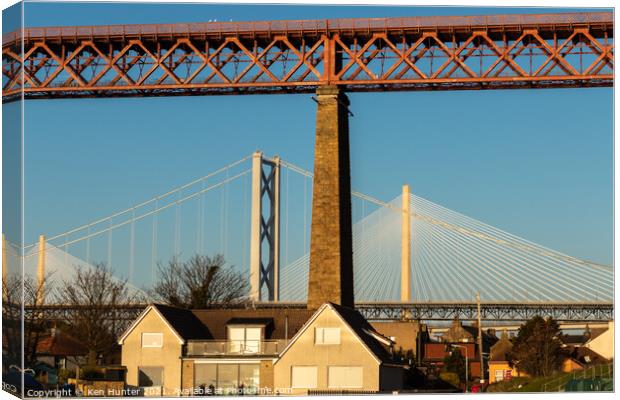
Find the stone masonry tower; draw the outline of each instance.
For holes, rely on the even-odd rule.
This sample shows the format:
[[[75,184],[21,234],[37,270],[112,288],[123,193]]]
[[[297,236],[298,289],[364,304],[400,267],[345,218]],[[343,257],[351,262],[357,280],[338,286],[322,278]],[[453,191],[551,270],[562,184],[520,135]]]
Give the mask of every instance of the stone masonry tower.
[[[317,114],[311,232],[309,282],[307,308],[316,309],[325,302],[331,302],[349,307],[354,306],[351,206],[348,109],[349,101],[345,94],[336,86],[322,86],[317,89],[318,110]]]

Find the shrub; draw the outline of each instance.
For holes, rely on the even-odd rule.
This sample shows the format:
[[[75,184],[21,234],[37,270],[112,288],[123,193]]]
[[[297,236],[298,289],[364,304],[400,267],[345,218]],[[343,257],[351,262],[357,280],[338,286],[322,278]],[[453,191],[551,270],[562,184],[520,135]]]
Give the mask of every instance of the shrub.
[[[460,388],[460,380],[458,374],[453,372],[441,372],[439,376],[439,379],[447,383],[456,388]]]
[[[65,383],[71,378],[75,378],[76,374],[75,370],[69,369],[60,369],[58,372],[58,378],[60,383]]]
[[[87,380],[96,380],[103,379],[104,375],[100,367],[94,366],[85,366],[81,368],[80,373],[80,379]]]

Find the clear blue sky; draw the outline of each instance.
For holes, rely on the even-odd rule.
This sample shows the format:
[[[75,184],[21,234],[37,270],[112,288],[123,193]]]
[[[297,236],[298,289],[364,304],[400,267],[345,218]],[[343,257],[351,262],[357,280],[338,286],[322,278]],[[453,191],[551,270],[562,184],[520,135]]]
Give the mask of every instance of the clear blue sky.
[[[613,125],[612,89],[578,89],[351,94],[351,126],[352,188],[388,201],[398,195],[404,182],[410,184],[413,192],[435,202],[558,251],[608,264],[612,263],[612,155]],[[310,94],[291,95],[67,100],[39,100],[26,102],[26,242],[33,242],[39,233],[54,234],[122,209],[209,172],[258,149],[277,155],[308,169],[312,168],[315,107]],[[550,9],[260,6],[26,3],[26,26],[81,25],[132,23],[164,23],[221,20],[306,19],[336,17],[365,17],[577,11]],[[13,110],[16,104],[3,105],[5,112]]]

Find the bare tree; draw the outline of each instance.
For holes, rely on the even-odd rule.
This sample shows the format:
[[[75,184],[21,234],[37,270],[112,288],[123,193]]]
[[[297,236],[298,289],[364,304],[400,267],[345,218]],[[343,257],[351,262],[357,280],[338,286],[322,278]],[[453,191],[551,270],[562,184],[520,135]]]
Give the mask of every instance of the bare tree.
[[[23,349],[24,365],[29,368],[36,363],[37,347],[49,324],[43,311],[42,302],[50,291],[50,273],[45,277],[46,285],[39,285],[31,276],[25,276],[23,280],[20,274],[10,274],[3,281],[2,306],[3,332],[6,341],[4,365],[8,367],[13,364],[20,365],[22,353],[22,331],[23,333]],[[23,317],[23,327],[20,323]]]
[[[89,350],[88,359],[88,364],[95,365],[98,355],[109,356],[117,346],[116,339],[121,333],[125,326],[120,320],[120,316],[117,308],[123,305],[134,304],[143,300],[136,294],[129,291],[126,280],[119,279],[114,276],[112,270],[103,263],[99,263],[90,268],[77,267],[73,279],[63,282],[56,294],[58,303],[65,305],[67,308],[64,314],[65,323],[70,327],[73,336],[80,339]]]
[[[219,254],[213,257],[197,255],[182,263],[177,257],[172,258],[167,265],[159,265],[159,279],[152,289],[151,294],[156,300],[172,305],[185,308],[205,308],[215,305],[226,305],[242,303],[247,300],[248,284],[247,278],[241,273],[234,271],[232,266],[226,267],[224,258]]]

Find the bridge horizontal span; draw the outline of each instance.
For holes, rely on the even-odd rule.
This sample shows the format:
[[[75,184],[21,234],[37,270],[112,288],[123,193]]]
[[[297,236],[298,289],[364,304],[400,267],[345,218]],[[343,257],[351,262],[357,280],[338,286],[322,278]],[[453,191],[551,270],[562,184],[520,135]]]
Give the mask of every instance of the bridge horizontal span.
[[[613,13],[552,14],[309,20],[293,21],[219,22],[158,25],[125,25],[27,28],[23,31],[3,35],[3,101],[16,100],[23,93],[26,98],[140,96],[310,92],[320,85],[340,85],[351,91],[437,90],[609,86],[613,85]]]
[[[598,303],[594,302],[576,303],[544,303],[534,302],[519,303],[499,302],[487,303],[481,302],[481,309],[482,319],[496,321],[525,321],[535,316],[550,317],[562,322],[613,321],[613,303]],[[369,320],[400,320],[405,316],[412,319],[427,320],[452,320],[456,318],[464,321],[477,319],[477,303],[457,303],[443,302],[413,303],[409,304],[393,302],[387,303],[379,303],[365,302],[356,304],[355,308]],[[48,305],[33,307],[25,306],[26,311],[32,310],[46,314],[50,318],[60,318],[64,315],[83,309],[93,308],[89,306]],[[109,309],[111,315],[120,320],[133,320],[146,308],[147,304],[129,304],[125,305],[98,307]],[[305,308],[305,303],[280,303],[255,303],[250,307],[259,308]],[[236,304],[227,308],[240,308]]]

